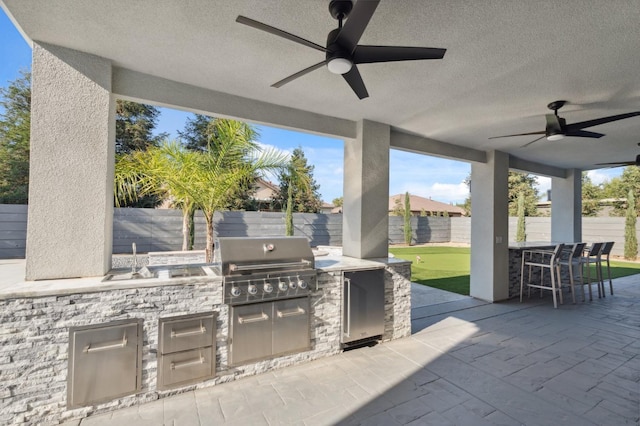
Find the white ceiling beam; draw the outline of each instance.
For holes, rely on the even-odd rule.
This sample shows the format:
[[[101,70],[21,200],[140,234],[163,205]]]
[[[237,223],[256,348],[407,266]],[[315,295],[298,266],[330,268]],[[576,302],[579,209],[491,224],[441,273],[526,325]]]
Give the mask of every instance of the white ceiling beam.
[[[403,132],[392,127],[390,144],[392,148],[420,154],[424,154],[468,162],[472,162],[487,163],[487,157],[485,152],[448,143]]]
[[[305,111],[202,88],[114,66],[113,73],[113,93],[120,98],[199,113],[225,117],[262,124],[309,132],[316,134],[333,137],[354,139],[356,135],[356,123],[352,121]]]

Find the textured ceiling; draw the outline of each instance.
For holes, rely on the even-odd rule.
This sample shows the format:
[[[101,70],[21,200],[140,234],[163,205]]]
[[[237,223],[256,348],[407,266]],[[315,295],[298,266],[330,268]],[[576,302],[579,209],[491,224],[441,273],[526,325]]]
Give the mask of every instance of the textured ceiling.
[[[88,2],[83,0],[3,0],[7,10],[28,39],[52,43],[111,59],[117,66],[226,93],[351,120],[367,119],[387,123],[402,130],[445,142],[481,150],[499,149],[524,159],[560,167],[595,168],[594,163],[631,160],[640,152],[640,116],[587,129],[606,134],[602,139],[567,138],[556,142],[542,140],[526,148],[521,146],[535,138],[526,136],[489,140],[490,136],[544,130],[548,103],[561,98],[570,102],[559,112],[569,123],[640,110],[640,0],[546,0],[528,1],[498,0],[382,0],[362,37],[360,44],[418,46],[447,48],[444,60],[362,65],[358,66],[371,97],[359,101],[341,77],[321,68],[277,90],[269,85],[323,59],[323,53],[234,22],[237,15],[244,15],[324,45],[327,33],[338,25],[328,12],[328,0],[199,0],[181,1],[153,0]]]

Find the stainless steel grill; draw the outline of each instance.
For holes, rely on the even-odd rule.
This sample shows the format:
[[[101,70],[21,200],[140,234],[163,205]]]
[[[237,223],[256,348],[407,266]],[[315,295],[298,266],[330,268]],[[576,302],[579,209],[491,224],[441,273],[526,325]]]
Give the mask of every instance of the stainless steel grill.
[[[230,306],[230,338],[229,365],[236,365],[310,349],[310,295],[317,283],[317,275],[312,251],[305,237],[280,237],[234,238],[219,238],[213,259],[223,279],[224,302]]]

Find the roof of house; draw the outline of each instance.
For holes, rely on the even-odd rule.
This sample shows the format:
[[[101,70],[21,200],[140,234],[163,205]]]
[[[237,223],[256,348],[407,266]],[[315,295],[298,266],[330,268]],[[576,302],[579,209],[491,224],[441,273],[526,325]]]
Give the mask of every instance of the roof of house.
[[[409,195],[411,212],[419,212],[423,210],[427,212],[433,211],[442,212],[446,211],[450,213],[455,213],[463,215],[465,214],[465,210],[457,206],[456,206],[415,195]],[[395,209],[397,198],[403,206],[405,194],[398,194],[389,197],[389,212]]]

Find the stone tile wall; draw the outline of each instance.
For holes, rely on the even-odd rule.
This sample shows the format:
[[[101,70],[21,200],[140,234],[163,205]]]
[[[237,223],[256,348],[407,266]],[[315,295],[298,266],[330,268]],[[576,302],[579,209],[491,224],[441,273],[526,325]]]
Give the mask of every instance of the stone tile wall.
[[[243,377],[340,353],[342,287],[340,272],[330,273],[321,272],[318,278],[318,289],[311,293],[311,350],[299,353],[232,368],[227,368],[228,350],[229,308],[222,303],[222,288],[219,279],[212,283],[200,283],[105,291],[61,296],[36,297],[0,300],[0,424],[52,424],[137,404],[198,388],[217,385]],[[142,388],[141,393],[94,406],[70,410],[66,408],[69,327],[97,324],[131,318],[142,318],[144,322]],[[217,376],[211,380],[169,391],[160,391],[156,389],[157,371],[158,321],[159,317],[167,317],[211,311],[217,312],[216,361]],[[387,267],[385,275],[386,321],[384,341],[410,335],[410,265],[400,264]]]

